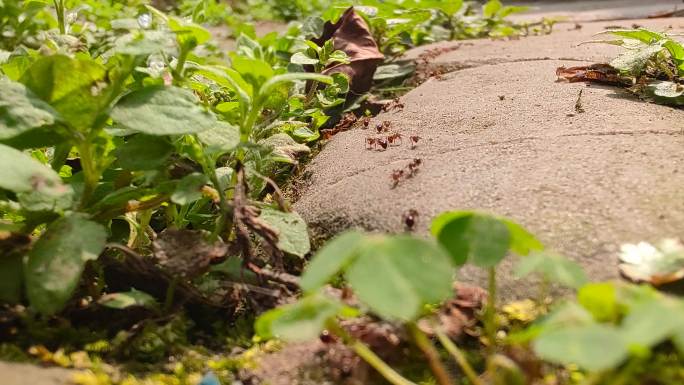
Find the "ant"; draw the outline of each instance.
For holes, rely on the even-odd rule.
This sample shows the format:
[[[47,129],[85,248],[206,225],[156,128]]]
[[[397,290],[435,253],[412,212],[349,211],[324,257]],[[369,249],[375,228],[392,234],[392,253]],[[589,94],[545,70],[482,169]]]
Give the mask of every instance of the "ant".
[[[388,132],[390,127],[391,127],[391,122],[389,121],[383,121],[382,123],[378,123],[376,126],[377,133]]]
[[[402,142],[402,135],[399,133],[393,133],[387,137],[387,141],[388,141],[390,145],[392,145],[397,141],[399,141],[400,145]]]
[[[370,124],[370,118],[368,117],[364,117],[362,121],[363,127],[364,129],[368,129]]]
[[[402,169],[397,170],[393,170],[391,176],[392,184],[392,188],[396,188],[401,181],[407,179],[412,178],[417,172],[423,161],[419,158],[415,158],[412,162]]]
[[[404,177],[405,171],[402,169],[398,170],[393,170],[392,175],[391,173],[392,184],[392,188],[393,188],[397,187],[399,183]]]
[[[383,150],[386,150],[388,146],[388,140],[384,138],[377,138],[375,142],[383,148]]]
[[[418,142],[421,138],[422,137],[415,135],[413,135],[409,137],[411,144],[411,149],[415,149],[416,145],[417,147]]]
[[[418,171],[419,168],[422,163],[422,161],[420,158],[416,158],[407,166],[409,171],[408,176],[409,178],[414,176]]]
[[[415,226],[418,219],[419,214],[417,210],[413,209],[410,209],[402,215],[402,219],[404,224],[407,231],[413,231]]]
[[[365,139],[366,145],[366,149],[374,149],[376,146],[377,139],[375,138],[368,137]]]

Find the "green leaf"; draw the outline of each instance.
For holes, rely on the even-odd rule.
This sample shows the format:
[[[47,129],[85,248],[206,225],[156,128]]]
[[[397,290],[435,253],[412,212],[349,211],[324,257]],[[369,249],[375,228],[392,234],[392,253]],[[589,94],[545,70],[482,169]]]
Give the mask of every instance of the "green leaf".
[[[62,119],[75,129],[83,131],[90,130],[108,105],[110,98],[108,90],[104,88],[106,71],[102,64],[83,56],[73,59],[63,55],[41,56],[23,75],[21,80],[37,97],[50,104],[59,114]]]
[[[151,135],[171,135],[196,133],[216,127],[216,119],[214,115],[198,104],[199,102],[192,92],[178,87],[171,87],[155,86],[141,89],[128,94],[122,98],[113,109],[111,113],[112,119],[122,128],[136,131]]]
[[[433,224],[433,233],[438,227],[437,239],[449,252],[454,262],[459,266],[469,262],[481,267],[492,267],[497,265],[506,255],[510,247],[511,237],[507,226],[499,220],[490,216],[469,212],[451,214],[443,214],[451,219],[444,220],[441,216],[436,219],[437,225]]]
[[[484,18],[493,18],[502,7],[502,4],[500,0],[489,0],[482,8],[482,13]]]
[[[46,231],[34,245],[28,256],[28,260],[25,270],[25,275],[27,295],[31,306],[41,313],[49,315],[57,312],[62,309],[73,293],[78,284],[87,261],[95,260],[103,249],[107,238],[107,231],[102,225],[88,220],[84,215],[76,214],[58,220],[49,225]]]
[[[259,92],[260,97],[268,96],[277,86],[283,83],[287,83],[296,81],[301,80],[314,80],[326,84],[331,84],[333,81],[331,77],[324,75],[312,73],[290,73],[288,74],[278,75],[271,78],[262,86]]]
[[[278,231],[278,240],[277,247],[284,252],[303,258],[310,250],[310,245],[308,233],[308,229],[306,223],[299,214],[292,212],[288,213],[268,208],[262,208],[259,218]]]
[[[271,310],[265,313],[258,318],[255,324],[255,333],[261,337],[266,339],[275,337],[291,342],[298,342],[311,340],[317,338],[325,328],[327,321],[338,315],[343,309],[343,305],[333,300],[319,295],[305,297],[295,303]]]
[[[516,267],[515,274],[517,278],[522,278],[534,273],[540,274],[545,279],[551,283],[557,283],[572,288],[579,288],[588,282],[588,278],[582,268],[577,264],[563,257],[554,254],[538,253],[522,258]]]
[[[632,30],[608,30],[600,33],[605,34],[607,33],[626,38],[631,39],[638,40],[644,43],[649,44],[666,39],[666,36],[662,34],[642,28]]]
[[[681,325],[684,325],[684,306],[680,301],[672,300],[668,298],[659,298],[661,299],[647,301],[638,304],[630,308],[629,312],[622,322],[623,335],[625,340],[631,345],[635,345],[640,348],[651,348],[676,334]]]
[[[210,153],[217,154],[221,154],[232,151],[240,143],[240,135],[239,128],[227,122],[220,121],[212,128],[198,134],[199,140],[206,146],[206,150]]]
[[[359,255],[346,271],[346,278],[360,300],[364,303],[375,313],[386,319],[415,320],[420,314],[424,305],[441,302],[453,294],[452,284],[454,270],[447,254],[437,245],[428,241],[406,236],[396,236],[394,237],[379,237],[367,240]]]
[[[678,72],[680,76],[684,75],[684,48],[679,42],[669,39],[662,45],[667,49],[678,68]]]
[[[156,169],[164,165],[169,156],[173,153],[174,147],[164,138],[142,134],[137,134],[115,150],[115,154],[118,160],[118,164],[125,169],[137,171],[140,170],[151,170]]]
[[[499,218],[499,220],[505,224],[509,231],[510,235],[510,249],[515,253],[524,257],[534,251],[541,251],[544,249],[544,245],[532,234],[520,225],[508,219]]]
[[[42,200],[49,206],[58,206],[62,207],[65,200],[69,202],[73,193],[71,188],[63,184],[58,174],[50,168],[34,159],[30,156],[13,148],[0,144],[0,163],[6,166],[0,168],[0,188],[24,195],[27,199]]]
[[[635,49],[630,49],[624,52],[610,62],[611,66],[623,72],[636,76],[640,74],[645,68],[648,61],[655,55],[662,51],[663,47],[659,42],[658,43],[641,48]]]
[[[23,282],[23,255],[18,255],[15,253],[13,254],[0,256],[0,302],[14,304],[21,302],[21,297]]]
[[[620,314],[619,304],[617,300],[617,291],[615,285],[611,283],[590,283],[581,288],[578,292],[577,297],[578,302],[593,315],[596,320],[600,322],[610,322],[618,319]]]
[[[535,340],[533,346],[536,353],[542,359],[560,364],[575,364],[584,369],[595,372],[614,368],[621,364],[628,356],[628,347],[620,332],[613,327],[596,324],[582,326],[574,326],[543,333]]]
[[[206,185],[209,181],[208,177],[206,175],[198,173],[192,173],[181,179],[171,197],[171,201],[180,205],[185,205],[193,202],[199,200],[202,196],[201,188]]]
[[[364,235],[356,231],[348,231],[336,237],[325,244],[314,256],[301,277],[300,286],[305,292],[312,292],[319,289],[327,283],[337,274],[352,262],[358,255],[360,249],[365,239]]]
[[[501,18],[502,19],[512,14],[525,12],[529,10],[531,8],[528,6],[503,6],[497,13],[497,17]]]
[[[290,60],[292,62],[291,63],[303,65],[311,65],[318,64],[319,60],[316,58],[312,58],[308,56],[303,52],[298,52],[294,54],[293,54]]]
[[[58,118],[57,113],[50,105],[39,99],[28,89],[22,84],[2,78],[0,81],[0,87],[3,91],[0,94],[0,140],[12,138],[27,131],[44,126],[53,124]]]
[[[186,22],[178,18],[171,16],[167,19],[170,30],[176,33],[178,42],[181,47],[192,48],[204,43],[211,39],[211,33],[204,28],[196,24],[190,22]]]
[[[158,304],[155,298],[146,293],[132,289],[132,291],[107,294],[102,296],[98,301],[99,304],[103,306],[115,309],[124,309],[132,307],[142,307],[152,309],[158,309]]]
[[[297,143],[293,138],[286,134],[282,133],[278,133],[258,142],[259,144],[271,149],[273,151],[270,155],[274,161],[285,163],[295,164],[299,154],[310,152],[310,148],[305,145]]]

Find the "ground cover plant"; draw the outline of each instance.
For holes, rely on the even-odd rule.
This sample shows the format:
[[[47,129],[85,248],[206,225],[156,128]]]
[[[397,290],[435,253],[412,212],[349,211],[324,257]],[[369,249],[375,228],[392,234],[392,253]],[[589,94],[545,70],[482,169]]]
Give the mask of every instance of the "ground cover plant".
[[[557,73],[561,77],[571,81],[594,81],[627,87],[632,92],[642,98],[655,103],[676,106],[684,105],[684,89],[679,78],[684,74],[684,48],[680,41],[664,32],[657,32],[642,28],[627,30],[608,30],[600,35],[614,35],[612,40],[601,39],[589,42],[593,44],[612,44],[624,48],[624,52],[607,64],[597,64],[587,67],[559,68]]]
[[[349,8],[350,2],[233,2],[231,7],[215,1],[147,2],[32,0],[18,2],[0,1],[0,295],[0,357],[5,360],[41,362],[86,369],[75,380],[81,384],[225,384],[250,378],[243,371],[255,365],[258,355],[277,350],[284,341],[322,340],[348,347],[378,372],[380,383],[498,384],[541,383],[681,383],[682,311],[681,299],[645,287],[619,283],[588,283],[578,266],[546,250],[532,234],[510,220],[475,212],[448,212],[433,220],[433,239],[348,232],[323,245],[308,264],[305,259],[312,249],[305,222],[290,207],[279,186],[298,168],[298,162],[314,149],[322,128],[356,123],[341,116],[347,112],[366,115],[365,95],[348,96],[357,84],[353,77],[331,70],[355,61],[329,39],[318,42],[326,20],[333,23]],[[480,6],[459,1],[362,1],[356,9],[385,60],[377,71],[375,88],[411,75],[413,68],[392,63],[407,48],[442,39],[509,36],[530,33],[530,28],[509,22],[505,17],[522,9],[491,0]],[[625,275],[658,285],[681,278],[682,246],[671,240],[655,247],[627,247],[623,257]],[[519,256],[519,277],[536,276],[540,283],[538,299],[502,306],[496,293],[497,266],[509,253]],[[486,270],[490,287],[465,311],[462,300],[453,309],[468,326],[449,328],[444,306],[454,295],[453,278],[465,263]],[[286,32],[258,37],[239,11],[260,7],[284,19],[314,16],[305,22],[291,24]],[[358,331],[373,329],[374,324],[389,328],[415,365],[393,364]],[[227,23],[236,39],[234,52],[219,51],[204,24]],[[576,298],[551,306],[548,288],[561,285],[577,291]],[[661,43],[675,59],[676,47],[664,36]],[[407,165],[407,176],[421,164],[419,159]],[[412,147],[420,138],[405,138]]]

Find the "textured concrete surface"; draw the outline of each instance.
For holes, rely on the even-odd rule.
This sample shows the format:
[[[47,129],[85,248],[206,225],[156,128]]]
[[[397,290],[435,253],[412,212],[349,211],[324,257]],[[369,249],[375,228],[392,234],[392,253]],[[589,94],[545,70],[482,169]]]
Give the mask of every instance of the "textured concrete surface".
[[[28,364],[10,363],[0,361],[0,384],[5,385],[64,385],[71,384],[71,376],[74,371],[58,368],[46,368]]]
[[[525,20],[534,20],[543,17],[563,17],[573,21],[586,21],[643,18],[653,14],[676,9],[684,9],[684,4],[678,0],[583,0],[577,1],[567,0],[565,1],[539,1],[533,2],[527,1],[513,2],[517,5],[525,5],[534,8],[524,14],[514,16],[514,18]]]
[[[620,243],[679,236],[684,225],[684,141],[682,111],[641,101],[616,88],[556,82],[555,69],[559,66],[581,65],[578,61],[525,59],[506,63],[483,65],[449,74],[442,80],[430,80],[403,97],[404,110],[379,115],[373,123],[390,120],[394,130],[404,135],[404,145],[383,151],[367,150],[364,141],[376,133],[359,128],[336,135],[307,167],[296,208],[313,228],[315,237],[324,238],[349,227],[392,232],[403,231],[402,213],[415,208],[421,215],[416,231],[426,235],[431,218],[444,210],[477,209],[511,217],[526,226],[552,248],[580,262],[594,280],[618,277],[616,253]],[[415,157],[424,161],[417,176],[392,189],[390,177],[393,170],[403,168]],[[504,266],[502,292],[508,299],[531,294],[523,283],[513,281]],[[584,90],[582,100],[585,113],[576,113],[574,108],[580,88]],[[410,134],[422,137],[416,149],[411,149],[406,139]],[[482,283],[482,277],[467,269],[467,280]],[[522,41],[508,43],[512,46],[529,44]]]
[[[406,52],[404,58],[408,60],[416,60],[420,55],[436,48],[457,48],[454,50],[441,54],[431,61],[430,65],[443,67],[447,70],[453,70],[467,68],[487,64],[495,64],[508,61],[520,61],[542,59],[566,59],[590,61],[597,62],[606,61],[614,57],[621,51],[620,47],[604,44],[580,44],[593,40],[605,40],[610,39],[611,35],[595,35],[606,30],[610,27],[632,28],[634,24],[658,31],[669,31],[673,33],[684,33],[684,18],[663,18],[661,19],[647,19],[591,22],[580,24],[582,29],[576,29],[574,24],[563,23],[555,26],[554,32],[549,35],[537,36],[532,36],[513,41],[483,39],[455,42],[443,42],[422,46]]]

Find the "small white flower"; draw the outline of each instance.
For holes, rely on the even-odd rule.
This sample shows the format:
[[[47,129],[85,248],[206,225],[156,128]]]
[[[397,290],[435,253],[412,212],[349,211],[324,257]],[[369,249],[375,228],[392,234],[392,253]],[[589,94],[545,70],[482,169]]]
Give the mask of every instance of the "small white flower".
[[[66,17],[66,21],[68,24],[72,24],[73,23],[77,20],[78,16],[78,13],[74,11],[75,12],[71,12],[67,13]]]
[[[147,13],[139,15],[138,19],[138,23],[141,28],[146,29],[150,28],[152,21],[151,15]]]
[[[648,263],[652,261],[663,257],[662,253],[652,245],[646,242],[641,242],[637,244],[623,244],[621,247],[620,260],[625,263],[636,264]]]

